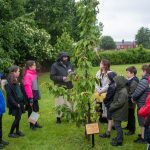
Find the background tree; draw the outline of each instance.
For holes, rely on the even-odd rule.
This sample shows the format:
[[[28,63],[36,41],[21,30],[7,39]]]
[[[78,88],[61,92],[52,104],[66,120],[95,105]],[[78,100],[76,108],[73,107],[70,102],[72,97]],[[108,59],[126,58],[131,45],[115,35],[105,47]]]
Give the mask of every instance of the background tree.
[[[74,49],[75,45],[74,47],[75,44],[74,39],[66,32],[65,32],[60,36],[62,37],[58,37],[57,42],[55,46],[55,49],[57,52],[64,51],[68,52],[69,56],[71,56],[72,57],[74,53]]]
[[[1,9],[0,14],[0,20],[3,21],[9,21],[16,18],[17,17],[21,16],[25,14],[25,0],[0,0],[0,11]]]
[[[1,36],[1,45],[4,50],[8,52],[12,59],[16,61],[14,62],[17,64],[21,64],[25,62],[26,60],[31,59],[37,60],[40,63],[44,61],[50,60],[55,55],[51,53],[54,51],[51,45],[49,44],[50,36],[44,29],[38,29],[35,24],[33,19],[34,15],[30,14],[31,15],[27,15],[19,17],[15,19],[4,24],[3,25],[3,29],[2,27],[0,38]]]
[[[103,36],[101,39],[100,48],[104,49],[105,50],[109,50],[117,48],[116,47],[116,45],[112,37],[110,36]]]
[[[43,0],[27,0],[26,9],[27,7],[27,12],[29,12],[29,13],[34,11],[35,13],[35,20],[39,28],[44,28],[51,36],[51,44],[54,45],[56,44],[57,38],[57,37],[61,36],[64,31],[68,32],[70,35],[74,33],[73,30],[76,29],[72,26],[74,25],[75,27],[76,25],[74,18],[76,10],[75,5],[75,0]]]
[[[143,45],[144,48],[150,48],[150,32],[149,28],[141,27],[138,31],[135,38],[137,44],[140,45],[140,44]]]
[[[13,63],[13,62],[8,53],[5,52],[2,48],[1,46],[0,49],[0,72],[7,72],[9,66],[10,67]]]

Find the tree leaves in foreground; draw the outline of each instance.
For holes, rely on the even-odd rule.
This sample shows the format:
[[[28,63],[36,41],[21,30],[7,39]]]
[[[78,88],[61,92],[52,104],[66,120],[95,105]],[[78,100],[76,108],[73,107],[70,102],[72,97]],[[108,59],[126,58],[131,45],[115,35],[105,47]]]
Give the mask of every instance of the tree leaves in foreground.
[[[97,31],[96,16],[97,12],[98,14],[97,8],[98,4],[99,4],[97,0],[92,0],[84,1],[86,0],[81,0],[78,4],[77,2],[78,8],[77,13],[80,21],[79,28],[79,29],[83,31],[79,34],[81,39],[77,44],[75,50],[75,57],[77,64],[78,70],[77,68],[76,74],[70,76],[69,79],[70,80],[74,83],[74,88],[70,90],[65,90],[63,91],[61,86],[61,90],[57,85],[48,84],[49,89],[51,93],[53,93],[56,97],[62,95],[64,95],[71,104],[73,104],[73,109],[67,109],[69,108],[65,105],[61,107],[57,108],[57,110],[59,110],[63,111],[68,120],[75,121],[78,127],[82,124],[88,123],[91,122],[96,121],[97,115],[95,112],[95,109],[94,100],[92,96],[94,92],[95,86],[95,82],[96,78],[91,75],[90,70],[92,66],[90,61],[89,61],[95,52],[94,51],[95,47],[97,47],[100,36],[100,33],[98,29]]]

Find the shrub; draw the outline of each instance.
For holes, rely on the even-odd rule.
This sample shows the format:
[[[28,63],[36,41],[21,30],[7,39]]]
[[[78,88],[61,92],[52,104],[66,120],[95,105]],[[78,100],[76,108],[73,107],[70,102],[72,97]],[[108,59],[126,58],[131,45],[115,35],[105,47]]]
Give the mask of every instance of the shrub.
[[[110,64],[116,65],[121,64],[125,64],[142,63],[149,62],[150,60],[150,51],[146,49],[141,48],[143,47],[138,47],[138,48],[126,50],[118,51],[117,50],[113,51],[107,51],[99,52],[97,56],[96,54],[94,58],[92,61],[93,66],[95,66],[99,65],[100,60],[103,59],[107,59],[112,63]]]
[[[6,72],[8,69],[13,63],[13,62],[10,58],[8,53],[6,52],[0,47],[0,72]]]

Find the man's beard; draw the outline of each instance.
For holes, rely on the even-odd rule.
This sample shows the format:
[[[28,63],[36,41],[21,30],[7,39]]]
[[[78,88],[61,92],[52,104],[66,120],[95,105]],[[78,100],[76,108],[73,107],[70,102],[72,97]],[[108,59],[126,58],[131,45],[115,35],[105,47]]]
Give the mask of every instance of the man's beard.
[[[65,66],[68,62],[68,60],[62,60],[62,62]]]

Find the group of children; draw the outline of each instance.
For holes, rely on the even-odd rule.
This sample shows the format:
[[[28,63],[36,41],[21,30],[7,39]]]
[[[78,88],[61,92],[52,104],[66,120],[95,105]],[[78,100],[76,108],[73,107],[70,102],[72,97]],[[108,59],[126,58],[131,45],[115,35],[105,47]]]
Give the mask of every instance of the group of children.
[[[36,63],[33,61],[27,61],[23,73],[23,77],[21,80],[20,73],[20,68],[17,66],[13,66],[9,68],[9,74],[5,83],[4,88],[6,92],[6,98],[7,106],[9,110],[9,115],[10,115],[14,116],[14,120],[11,126],[10,131],[8,135],[8,137],[13,138],[17,138],[21,136],[24,136],[24,134],[20,129],[20,122],[22,114],[26,111],[28,111],[28,117],[31,115],[32,111],[37,112],[39,111],[39,106],[38,101],[40,98],[40,94],[38,84],[38,78],[36,70]],[[4,148],[5,146],[9,144],[9,143],[3,140],[2,137],[2,116],[5,111],[5,104],[4,97],[2,91],[2,89],[0,89],[0,149]],[[42,127],[37,122],[34,124],[30,123],[30,129],[35,130]]]
[[[121,146],[123,143],[123,129],[121,126],[122,121],[128,121],[127,125],[124,129],[128,130],[129,131],[124,134],[128,136],[129,136],[134,134],[136,129],[135,114],[136,106],[137,104],[137,112],[138,112],[145,107],[145,103],[146,103],[148,98],[150,99],[150,87],[149,88],[150,80],[150,65],[148,64],[144,64],[141,69],[142,71],[142,78],[139,82],[139,80],[136,76],[137,72],[136,68],[133,66],[128,67],[126,70],[127,76],[127,80],[125,77],[117,75],[114,71],[110,71],[110,64],[108,60],[102,60],[100,64],[100,70],[97,72],[96,77],[100,80],[100,84],[96,86],[96,92],[100,95],[101,95],[106,92],[106,96],[103,101],[102,108],[102,117],[107,116],[108,123],[108,127],[106,132],[103,134],[98,135],[102,138],[110,138],[110,133],[114,124],[115,129],[117,133],[116,137],[112,139],[111,145],[114,146]],[[145,122],[144,117],[141,116],[143,115],[138,115],[138,122],[141,129],[141,134],[139,134],[136,140],[133,141],[136,143],[145,143],[148,141],[145,141],[144,136]],[[145,110],[150,112],[150,106]],[[107,115],[105,115],[106,113],[107,111]]]
[[[121,126],[122,121],[129,121],[125,129],[129,130],[125,135],[129,136],[134,134],[136,129],[135,114],[136,107],[137,105],[138,119],[139,125],[141,128],[141,133],[138,137],[134,142],[139,143],[144,143],[146,142],[144,138],[145,121],[150,112],[150,65],[148,64],[142,65],[142,79],[140,80],[136,77],[137,71],[134,66],[129,67],[126,69],[127,75],[127,80],[125,77],[117,75],[116,73],[110,70],[110,64],[108,60],[102,60],[100,63],[100,69],[96,75],[100,82],[96,86],[95,91],[100,95],[106,93],[105,97],[101,105],[102,109],[102,117],[107,117],[108,122],[108,126],[107,131],[103,134],[98,135],[102,138],[110,138],[111,132],[113,125],[115,128],[117,133],[116,137],[112,139],[111,145],[116,146],[121,146],[123,143],[123,129]],[[39,111],[39,105],[38,100],[40,99],[40,95],[38,83],[38,78],[36,70],[36,63],[33,61],[27,61],[25,68],[23,72],[23,78],[20,77],[20,68],[17,66],[12,66],[9,70],[9,74],[7,78],[5,85],[7,107],[9,108],[9,114],[15,117],[9,132],[8,137],[13,138],[17,138],[25,135],[21,131],[19,126],[22,114],[27,110],[28,112],[28,117],[31,115],[32,111],[37,112]],[[1,149],[10,144],[2,139],[2,117],[5,110],[5,103],[3,94],[0,88],[0,149]],[[30,123],[30,128],[33,130],[43,127],[36,122],[35,124]],[[54,78],[56,75],[56,70],[59,66],[55,64],[51,73],[51,77]],[[62,55],[61,59],[69,56],[67,55]],[[64,70],[58,71],[61,75],[64,71]],[[66,79],[62,77],[61,82]],[[54,71],[54,67],[56,68]]]

